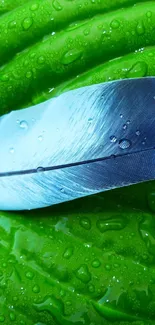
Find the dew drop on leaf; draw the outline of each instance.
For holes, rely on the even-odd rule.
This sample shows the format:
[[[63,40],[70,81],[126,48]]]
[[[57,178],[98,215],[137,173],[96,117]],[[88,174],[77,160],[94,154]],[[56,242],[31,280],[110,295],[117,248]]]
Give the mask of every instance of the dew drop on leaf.
[[[100,267],[101,263],[97,258],[96,261],[95,259],[92,263],[92,267],[94,268],[96,268]]]
[[[34,275],[34,273],[30,271],[29,270],[26,274],[26,277],[31,280],[33,279]]]
[[[38,5],[39,4],[35,3],[33,4],[32,4],[30,8],[32,10],[30,11],[34,11],[38,9]]]
[[[80,219],[80,224],[84,229],[89,230],[90,230],[91,226],[91,223],[89,219],[85,217],[84,219],[84,217]]]
[[[139,22],[137,26],[137,29],[136,30],[138,35],[143,35],[145,33],[145,29],[143,23],[141,22]]]
[[[148,67],[147,63],[143,61],[138,61],[140,62],[135,63],[130,69],[127,73],[127,78],[132,78],[145,77],[147,73]]]
[[[73,253],[73,247],[68,247],[65,251],[63,255],[64,258],[66,259],[70,259],[72,257]]]
[[[16,317],[14,312],[11,312],[9,316],[10,316],[10,320],[13,321],[17,320],[16,319]]]
[[[24,30],[27,30],[32,26],[33,22],[32,18],[30,17],[26,18],[23,20],[23,21],[22,25]]]
[[[10,29],[15,28],[17,23],[15,22],[17,21],[12,20],[14,21],[10,21],[8,26]]]
[[[118,20],[114,19],[111,23],[111,25],[110,23],[111,28],[116,29],[120,26],[120,22]]]
[[[71,50],[65,53],[62,58],[61,61],[64,65],[66,65],[70,64],[79,59],[82,55],[83,51],[79,49],[74,48],[74,49]]]
[[[39,293],[40,291],[40,287],[37,285],[35,285],[32,290],[34,293]]]
[[[84,283],[88,283],[91,279],[91,275],[86,264],[84,264],[80,266],[76,271],[76,277]]]
[[[61,11],[63,9],[59,1],[57,0],[53,0],[53,8],[57,11]]]

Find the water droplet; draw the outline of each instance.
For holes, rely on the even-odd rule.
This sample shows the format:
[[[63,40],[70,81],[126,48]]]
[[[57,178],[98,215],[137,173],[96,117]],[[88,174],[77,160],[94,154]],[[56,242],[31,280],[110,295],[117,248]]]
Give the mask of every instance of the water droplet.
[[[113,143],[117,142],[117,138],[115,136],[111,136],[110,139],[111,142]]]
[[[15,22],[17,21],[13,21],[9,22],[9,25],[8,26],[10,29],[15,28],[17,23]]]
[[[10,86],[6,89],[8,89],[8,91],[12,91],[12,86]]]
[[[128,129],[127,128],[127,124],[124,124],[123,127],[124,130]]]
[[[32,18],[30,17],[26,18],[23,20],[23,21],[22,25],[24,30],[27,30],[32,26],[33,22]]]
[[[131,147],[131,141],[127,139],[122,139],[121,141],[120,139],[119,146],[122,150],[123,150],[127,149]]]
[[[138,129],[136,132],[137,137],[138,136],[140,136],[140,131]]]
[[[91,223],[89,219],[85,217],[86,218],[81,218],[80,220],[80,224],[84,229],[89,230],[91,229]]]
[[[81,51],[83,50],[78,49],[74,48],[76,49],[73,49],[64,54],[61,60],[61,62],[65,65],[71,64],[72,63],[77,60],[81,57],[83,52]]]
[[[90,124],[93,120],[93,118],[89,118],[88,121]]]
[[[59,300],[52,296],[48,297],[46,297],[44,301],[40,303],[34,304],[33,305],[36,310],[40,312],[42,311],[46,311],[53,316],[56,321],[56,324],[59,319],[59,315],[63,315],[64,306],[62,301]]]
[[[85,29],[83,33],[84,33],[85,37],[86,36],[90,34],[90,29],[86,28],[88,29]]]
[[[114,266],[116,268],[120,267],[119,266],[119,264],[115,263]]]
[[[106,219],[101,220],[103,219],[101,219],[97,221],[96,225],[100,232],[102,233],[106,231],[113,230],[119,230],[124,229],[127,224],[127,222],[126,218],[114,217],[116,218]]]
[[[38,135],[38,140],[41,142],[43,140],[43,136],[41,134],[39,137]]]
[[[149,52],[148,55],[149,57],[153,57],[155,55],[151,52]]]
[[[18,301],[18,297],[13,297],[13,301],[15,302]]]
[[[90,293],[94,293],[95,289],[94,285],[89,285],[88,289]]]
[[[76,277],[84,283],[88,283],[91,279],[91,275],[86,264],[82,264],[84,265],[81,265],[79,269],[77,269],[76,273]]]
[[[149,10],[146,14],[148,18],[151,18],[152,14],[151,10],[150,12]]]
[[[71,301],[67,301],[66,304],[67,306],[71,306],[72,305]]]
[[[30,54],[30,58],[32,58],[33,59],[36,55],[36,53],[34,52]]]
[[[43,166],[42,168],[41,166],[37,168],[37,172],[43,172],[45,170]]]
[[[13,321],[17,320],[16,319],[15,313],[11,312],[9,316],[10,316],[10,320]]]
[[[74,251],[72,247],[70,247],[66,249],[63,255],[64,258],[69,259],[72,257],[73,253],[73,251]]]
[[[4,322],[5,318],[3,315],[0,315],[0,322]]]
[[[32,77],[32,72],[30,71],[29,70],[26,74],[26,78],[29,79]]]
[[[128,125],[132,122],[129,120],[126,122],[127,124]]]
[[[34,275],[34,273],[30,271],[29,270],[26,274],[26,277],[31,280],[33,279]]]
[[[32,4],[30,8],[31,11],[34,11],[38,9],[38,4],[36,3],[37,4]]]
[[[155,220],[154,215],[150,214],[145,214],[147,215],[144,215],[143,219],[140,223],[139,226],[139,230],[141,237],[145,243],[147,248],[147,252],[151,254],[153,256],[155,256]],[[153,199],[153,202],[149,202],[149,196],[148,198],[148,202],[149,206],[154,213],[155,204],[154,201],[154,197],[150,199]]]
[[[112,270],[111,269],[111,267],[108,263],[106,266],[105,264],[105,269],[108,271]]]
[[[147,62],[140,61],[142,62],[138,61],[140,62],[135,63],[127,73],[127,78],[145,77],[147,74],[148,67],[146,63]]]
[[[92,243],[84,243],[83,245],[85,246],[83,247],[90,248],[92,247]]]
[[[42,56],[41,55],[38,59],[38,63],[41,64],[43,64],[45,60],[46,59]]]
[[[145,254],[143,254],[142,257],[145,261],[149,259],[149,255]]]
[[[151,211],[155,212],[155,192],[153,191],[154,192],[150,192],[148,195],[148,203],[149,207],[151,210]]]
[[[65,193],[65,189],[63,188],[60,189],[61,193]]]
[[[77,29],[83,25],[87,24],[87,22],[85,21],[82,22],[81,20],[80,23],[76,23],[78,22],[74,23],[76,22],[70,24],[66,29],[67,32]],[[74,40],[70,39],[71,42]]]
[[[120,26],[120,22],[119,21],[114,19],[111,23],[111,25],[110,23],[111,28],[116,29]]]
[[[1,80],[4,81],[4,82],[9,80],[9,78],[8,74],[5,74],[1,76]]]
[[[101,23],[99,26],[98,24],[98,29],[101,30],[103,29],[103,25]]]
[[[58,265],[55,269],[55,274],[58,280],[65,282],[68,281],[68,270],[66,266]]]
[[[120,118],[123,118],[123,114],[120,114]]]
[[[10,153],[13,154],[14,152],[14,148],[13,147],[9,149]]]
[[[96,261],[95,259],[92,263],[92,267],[94,268],[96,268],[100,267],[101,263],[97,258]]]
[[[143,23],[141,22],[139,22],[137,26],[137,30],[136,28],[137,32],[138,35],[143,35],[145,33],[145,29]]]
[[[20,128],[25,129],[29,128],[28,127],[28,123],[24,120],[22,121],[21,121],[19,125],[20,125]]]
[[[34,293],[39,293],[40,291],[40,287],[37,285],[35,285],[32,290]]]
[[[28,59],[27,61],[26,59],[23,64],[25,66],[27,66],[29,63]]]
[[[53,3],[53,8],[58,11],[62,10],[62,7],[58,0],[54,0]]]
[[[60,296],[63,297],[66,295],[65,291],[62,289],[60,292]]]

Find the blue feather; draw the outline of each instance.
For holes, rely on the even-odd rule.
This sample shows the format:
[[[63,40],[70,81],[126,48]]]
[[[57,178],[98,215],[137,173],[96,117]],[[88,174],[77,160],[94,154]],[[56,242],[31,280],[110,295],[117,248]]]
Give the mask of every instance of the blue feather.
[[[154,152],[150,150],[155,146],[155,116],[154,112],[155,78],[144,78],[142,79],[131,79],[89,86],[68,92],[38,105],[6,114],[0,120],[0,209],[9,210],[18,210],[40,208],[118,187],[124,186],[150,179],[154,179],[154,169],[146,172],[147,168],[144,165],[142,170],[141,162],[149,156],[152,164]]]

